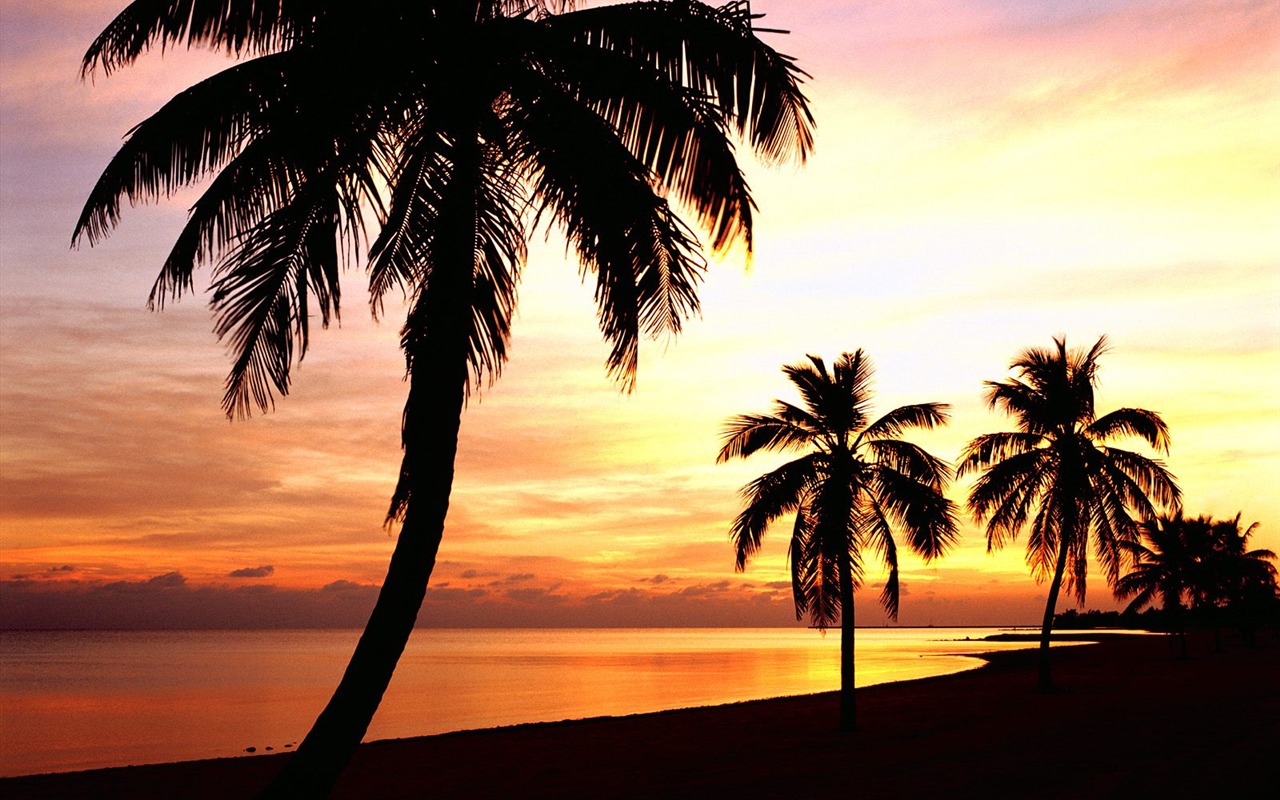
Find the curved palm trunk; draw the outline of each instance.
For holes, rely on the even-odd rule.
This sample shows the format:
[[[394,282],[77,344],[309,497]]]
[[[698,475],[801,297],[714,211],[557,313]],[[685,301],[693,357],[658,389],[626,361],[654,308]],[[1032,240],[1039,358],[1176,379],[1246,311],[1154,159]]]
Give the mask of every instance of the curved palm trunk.
[[[855,668],[854,650],[855,640],[855,615],[852,582],[852,569],[847,555],[839,562],[841,601],[841,662],[840,669],[841,679],[839,728],[843,731],[854,731],[856,727]]]
[[[449,502],[465,386],[465,361],[461,380],[433,380],[432,371],[419,365],[411,380],[410,398],[406,406],[406,461],[415,460],[417,490],[411,498],[378,600],[338,687],[303,742],[262,797],[279,798],[317,798],[326,796],[362,739],[383,696],[413,628],[426,591],[442,535]]]
[[[396,495],[404,498],[403,522],[378,599],[345,672],[330,701],[277,778],[263,791],[262,798],[322,798],[327,796],[365,734],[412,631],[433,570],[449,505],[462,411],[465,403],[474,261],[475,203],[466,203],[467,187],[455,187],[459,193],[448,228],[459,234],[443,262],[468,265],[459,270],[434,269],[406,325],[410,331],[414,321],[426,320],[424,336],[405,335],[405,349],[409,359],[410,388],[402,422],[403,460]]]
[[[1043,620],[1039,648],[1039,673],[1038,686],[1040,691],[1047,692],[1053,689],[1050,671],[1050,637],[1057,601],[1066,564],[1069,538],[1064,532],[1061,536],[1060,550],[1050,588]]]

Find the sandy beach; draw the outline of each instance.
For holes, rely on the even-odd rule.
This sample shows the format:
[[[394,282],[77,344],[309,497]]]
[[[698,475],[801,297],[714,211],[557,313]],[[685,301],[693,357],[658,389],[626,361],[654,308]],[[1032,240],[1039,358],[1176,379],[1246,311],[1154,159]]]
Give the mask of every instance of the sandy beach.
[[[836,695],[824,694],[624,717],[541,724],[373,743],[363,746],[334,792],[336,798],[494,798],[517,797],[604,798],[812,797],[829,791],[845,797],[1026,797],[1053,798],[1262,796],[1254,786],[1270,783],[1280,735],[1280,642],[1266,634],[1252,650],[1231,641],[1226,653],[1214,653],[1210,639],[1195,639],[1190,660],[1179,660],[1172,642],[1161,636],[1113,638],[1096,645],[1054,648],[1056,693],[1036,693],[1034,650],[990,655],[985,668],[956,675],[860,689],[858,732],[836,733]],[[279,767],[282,756],[271,755],[16,778],[0,781],[0,796],[7,798],[251,798]]]

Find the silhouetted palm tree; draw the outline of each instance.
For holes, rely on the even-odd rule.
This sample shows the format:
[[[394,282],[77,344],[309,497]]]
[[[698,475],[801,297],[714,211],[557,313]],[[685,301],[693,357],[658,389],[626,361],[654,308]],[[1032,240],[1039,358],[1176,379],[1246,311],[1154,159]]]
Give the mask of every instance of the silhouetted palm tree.
[[[894,528],[904,533],[907,545],[927,561],[944,554],[957,536],[955,506],[942,495],[951,476],[951,467],[916,445],[897,438],[913,428],[931,429],[947,421],[947,406],[935,403],[902,406],[873,421],[869,419],[873,367],[861,349],[841,356],[830,373],[821,357],[809,356],[809,362],[782,368],[802,396],[802,407],[776,399],[772,414],[739,415],[728,421],[717,463],[767,450],[806,450],[806,454],[756,479],[743,488],[745,507],[732,524],[731,535],[736,552],[736,568],[742,572],[771,522],[786,515],[795,514],[789,552],[797,620],[807,614],[820,629],[837,622],[841,625],[841,729],[853,730],[857,721],[854,694],[854,592],[861,585],[864,549],[874,549],[890,572],[879,599],[895,620],[899,609],[899,570]]]
[[[401,339],[410,383],[402,420],[403,462],[386,521],[402,526],[379,599],[340,686],[276,784],[277,793],[323,795],[364,734],[410,633],[434,564],[449,501],[461,411],[469,389],[495,377],[504,363],[527,237],[539,221],[558,224],[594,284],[601,330],[611,346],[607,370],[629,388],[635,375],[638,337],[677,331],[697,306],[696,287],[705,266],[698,237],[670,205],[686,211],[717,253],[751,241],[753,203],[729,139],[740,134],[767,162],[805,156],[811,148],[812,122],[793,61],[758,41],[746,2],[715,9],[693,0],[663,0],[575,10],[567,0],[136,0],[105,29],[84,57],[83,72],[113,72],[153,47],[204,45],[245,58],[184,91],[132,131],[91,192],[73,239],[101,240],[118,221],[121,201],[156,200],[189,183],[208,180],[152,289],[153,307],[190,290],[195,266],[215,260],[212,305],[234,359],[223,402],[229,416],[242,416],[288,392],[291,366],[306,352],[312,314],[324,325],[339,314],[339,271],[368,246],[371,304],[376,315],[387,292],[399,289],[410,301]]]
[[[1212,546],[1205,559],[1206,565],[1202,590],[1205,605],[1212,608],[1216,648],[1222,649],[1218,619],[1221,608],[1234,617],[1245,644],[1252,644],[1260,613],[1275,602],[1277,591],[1277,569],[1271,562],[1277,558],[1275,552],[1264,549],[1249,550],[1248,543],[1259,524],[1255,522],[1247,528],[1241,528],[1241,513],[1233,519],[1214,522],[1210,530]]]
[[[978,521],[987,520],[988,551],[1000,549],[1028,525],[1027,560],[1037,580],[1051,579],[1040,641],[1039,686],[1050,690],[1049,639],[1057,598],[1065,576],[1067,588],[1084,602],[1089,539],[1110,584],[1115,585],[1122,561],[1130,557],[1121,542],[1138,542],[1138,529],[1130,513],[1149,520],[1157,515],[1153,504],[1176,509],[1181,495],[1172,477],[1160,461],[1104,444],[1117,437],[1137,436],[1162,453],[1168,451],[1168,428],[1157,413],[1137,408],[1122,408],[1099,417],[1095,413],[1094,393],[1098,359],[1107,346],[1103,336],[1088,351],[1068,350],[1064,339],[1056,337],[1054,349],[1032,348],[1025,351],[1010,365],[1017,377],[1003,382],[986,382],[988,406],[1013,416],[1018,430],[982,435],[967,444],[957,471],[959,476],[980,472],[969,495],[969,507]]]
[[[1133,557],[1133,566],[1115,582],[1115,595],[1121,599],[1133,598],[1125,609],[1126,613],[1137,611],[1159,599],[1167,622],[1178,638],[1181,657],[1187,658],[1186,627],[1186,608],[1196,603],[1205,580],[1205,561],[1212,548],[1211,521],[1207,516],[1188,520],[1180,512],[1141,522],[1139,526],[1141,541],[1122,541],[1119,545]]]

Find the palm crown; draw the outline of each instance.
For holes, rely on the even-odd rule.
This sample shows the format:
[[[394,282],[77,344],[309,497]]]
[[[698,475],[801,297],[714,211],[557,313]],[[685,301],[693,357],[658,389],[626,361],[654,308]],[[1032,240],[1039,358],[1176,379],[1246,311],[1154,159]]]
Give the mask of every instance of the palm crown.
[[[233,358],[223,403],[228,415],[244,415],[288,392],[291,365],[306,352],[312,315],[326,325],[340,313],[339,269],[368,246],[371,305],[378,312],[387,293],[399,289],[416,299],[404,332],[408,351],[431,322],[424,299],[432,282],[458,281],[440,272],[459,261],[467,267],[469,381],[497,373],[504,361],[527,234],[538,219],[560,224],[587,275],[593,275],[602,331],[612,346],[607,367],[622,382],[634,378],[639,335],[675,331],[697,306],[696,286],[703,267],[698,238],[669,205],[686,210],[717,252],[741,241],[749,250],[753,202],[726,135],[740,133],[766,161],[807,154],[812,127],[795,65],[751,35],[751,14],[742,2],[715,9],[690,0],[658,0],[557,13],[573,3],[542,0],[363,0],[359,3],[316,0],[137,0],[118,16],[88,49],[82,70],[112,72],[155,46],[202,44],[248,58],[182,92],[134,129],[93,188],[73,235],[96,243],[118,222],[122,197],[133,203],[166,196],[182,185],[208,178],[151,291],[154,307],[191,289],[194,268],[215,258],[212,304]]]
[[[1067,585],[1082,601],[1085,595],[1089,533],[1093,533],[1096,557],[1114,583],[1125,555],[1120,542],[1137,542],[1139,529],[1133,517],[1153,519],[1156,505],[1176,507],[1181,494],[1162,462],[1105,443],[1117,437],[1136,436],[1160,452],[1168,452],[1168,427],[1157,413],[1138,408],[1122,408],[1097,417],[1094,402],[1098,359],[1107,347],[1103,336],[1088,351],[1068,350],[1064,339],[1055,339],[1054,349],[1030,348],[1011,364],[1019,377],[986,384],[988,405],[1013,417],[1018,430],[980,435],[967,444],[958,467],[959,476],[981,471],[971,490],[969,505],[977,519],[987,519],[988,548],[994,551],[1015,538],[1024,526],[1031,524],[1026,559],[1039,579],[1053,576],[1059,554],[1068,561]]]
[[[784,367],[784,371],[800,393],[802,406],[775,399],[772,414],[737,415],[727,423],[719,462],[765,450],[803,449],[810,451],[753,481],[743,489],[745,506],[730,528],[739,571],[759,548],[768,524],[785,515],[795,514],[789,554],[797,619],[807,612],[820,628],[841,618],[841,585],[848,579],[850,592],[861,584],[864,548],[874,549],[889,572],[880,601],[895,619],[899,608],[899,561],[893,530],[901,530],[909,547],[927,560],[942,555],[957,537],[953,503],[942,495],[952,470],[918,445],[896,438],[909,429],[930,429],[947,422],[947,406],[936,403],[901,406],[874,420],[870,419],[872,366],[862,350],[841,355],[830,372],[821,357],[809,356],[809,363]]]

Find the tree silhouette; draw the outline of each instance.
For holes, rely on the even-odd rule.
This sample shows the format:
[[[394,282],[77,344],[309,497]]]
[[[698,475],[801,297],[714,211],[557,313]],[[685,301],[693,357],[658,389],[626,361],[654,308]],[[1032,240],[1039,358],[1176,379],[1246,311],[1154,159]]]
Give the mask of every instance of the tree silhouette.
[[[1258,527],[1256,522],[1245,528],[1241,527],[1241,513],[1233,519],[1214,522],[1210,529],[1211,547],[1205,558],[1204,580],[1200,589],[1204,603],[1213,617],[1216,649],[1222,649],[1218,617],[1224,612],[1234,617],[1245,645],[1253,645],[1255,628],[1269,608],[1274,608],[1277,600],[1277,570],[1271,562],[1277,558],[1275,552],[1264,549],[1248,549],[1249,540]]]
[[[576,10],[570,0],[135,0],[103,31],[84,57],[83,73],[114,72],[154,47],[205,46],[240,57],[233,66],[183,91],[133,129],[92,190],[72,239],[102,240],[119,220],[121,199],[152,202],[196,181],[206,182],[151,291],[153,308],[192,289],[194,268],[214,262],[211,305],[233,361],[222,403],[228,416],[242,417],[288,393],[291,366],[306,353],[311,316],[325,324],[339,316],[339,273],[367,250],[371,308],[377,316],[388,293],[403,292],[409,308],[401,335],[409,386],[402,419],[403,458],[386,521],[401,528],[378,602],[335,694],[270,791],[281,796],[325,795],[367,729],[414,624],[435,560],[449,503],[461,412],[470,389],[496,377],[504,363],[527,237],[540,224],[558,226],[594,284],[600,327],[611,348],[606,367],[627,389],[633,384],[640,336],[674,333],[698,306],[696,289],[705,265],[698,236],[676,209],[702,231],[714,253],[751,243],[753,202],[730,141],[740,135],[765,162],[805,157],[812,147],[812,124],[795,63],[758,40],[748,3],[734,2],[717,9],[692,0],[658,0]]]
[[[854,687],[854,591],[862,585],[864,549],[874,549],[889,571],[879,599],[895,620],[899,610],[899,564],[894,528],[904,533],[908,546],[927,561],[944,554],[957,537],[955,506],[942,494],[951,477],[951,467],[916,445],[897,438],[914,428],[931,429],[947,422],[947,406],[935,403],[902,406],[871,422],[870,417],[872,365],[861,349],[841,355],[830,372],[821,358],[809,355],[809,362],[782,368],[802,397],[802,407],[776,399],[772,413],[741,415],[729,419],[717,463],[770,450],[806,450],[805,454],[752,481],[742,490],[745,506],[730,528],[739,572],[759,548],[766,529],[775,519],[794,514],[789,556],[797,620],[807,614],[819,629],[838,622],[841,626],[841,685],[840,728],[851,731],[857,726]]]
[[[1120,436],[1136,436],[1160,452],[1168,453],[1168,429],[1158,414],[1140,408],[1122,408],[1097,417],[1094,400],[1098,357],[1107,349],[1103,336],[1088,351],[1068,350],[1064,338],[1055,338],[1055,348],[1027,348],[1011,365],[1017,377],[1001,382],[986,381],[988,406],[1013,416],[1018,430],[981,435],[967,444],[957,471],[959,476],[978,472],[967,503],[977,521],[985,520],[989,552],[1003,547],[1029,525],[1026,558],[1037,580],[1051,579],[1040,639],[1039,687],[1046,691],[1052,688],[1049,660],[1049,638],[1062,581],[1084,603],[1089,540],[1110,584],[1117,582],[1122,562],[1131,558],[1121,543],[1138,541],[1138,528],[1130,513],[1146,520],[1156,517],[1155,505],[1177,508],[1181,493],[1161,462],[1105,443]]]
[[[1139,525],[1141,540],[1119,543],[1133,558],[1133,566],[1115,582],[1115,595],[1121,599],[1133,598],[1126,608],[1126,613],[1140,610],[1160,599],[1165,619],[1178,637],[1181,658],[1188,658],[1186,638],[1186,611],[1188,606],[1197,604],[1206,580],[1206,561],[1212,548],[1211,521],[1207,516],[1188,520],[1180,512],[1144,521]]]
[[[1144,523],[1139,527],[1146,543],[1123,543],[1136,559],[1134,565],[1116,584],[1116,595],[1121,598],[1134,597],[1126,610],[1136,610],[1152,602],[1158,594],[1162,599],[1165,613],[1182,638],[1181,655],[1186,658],[1184,602],[1214,629],[1216,649],[1221,649],[1221,619],[1224,614],[1235,618],[1245,643],[1252,643],[1254,629],[1277,599],[1276,568],[1270,562],[1277,556],[1270,550],[1248,548],[1248,541],[1257,527],[1256,523],[1242,530],[1240,513],[1234,519],[1215,521],[1206,515],[1191,520],[1177,514]]]

